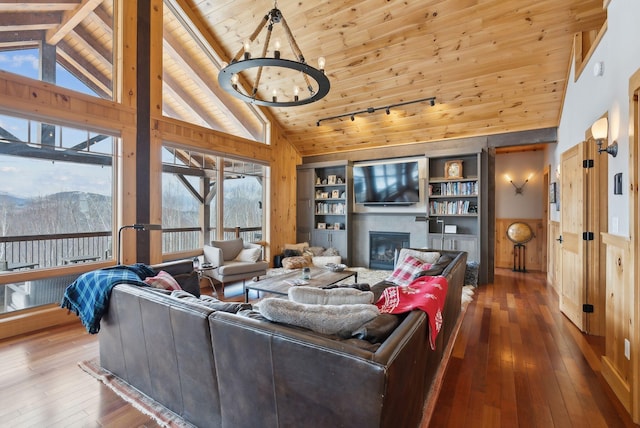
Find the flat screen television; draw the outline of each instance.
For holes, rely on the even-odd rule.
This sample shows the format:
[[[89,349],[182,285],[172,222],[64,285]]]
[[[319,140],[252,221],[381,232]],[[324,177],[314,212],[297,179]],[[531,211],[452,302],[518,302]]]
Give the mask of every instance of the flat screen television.
[[[408,206],[420,202],[419,173],[419,166],[417,161],[404,161],[365,165],[354,165],[353,173],[355,202],[359,204],[385,206],[389,205],[402,206]]]

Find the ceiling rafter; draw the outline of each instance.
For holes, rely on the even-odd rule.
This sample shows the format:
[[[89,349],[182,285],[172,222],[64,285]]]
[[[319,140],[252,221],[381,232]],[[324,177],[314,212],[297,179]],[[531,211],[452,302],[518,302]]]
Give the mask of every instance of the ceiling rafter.
[[[70,10],[65,12],[61,22],[58,27],[47,31],[46,40],[48,44],[55,45],[71,32],[72,30],[98,7],[103,0],[82,0],[74,10]]]
[[[235,108],[231,108],[220,99],[223,92],[219,87],[216,80],[202,70],[191,65],[188,58],[185,58],[183,52],[178,45],[178,42],[169,34],[165,33],[165,41],[163,45],[166,54],[170,56],[172,60],[179,64],[183,69],[187,69],[192,71],[189,77],[197,84],[199,89],[213,95],[207,98],[207,99],[215,104],[220,111],[224,112],[228,119],[237,128],[245,129],[248,136],[258,139],[262,137],[262,129],[256,129],[245,124],[242,120],[243,113]]]

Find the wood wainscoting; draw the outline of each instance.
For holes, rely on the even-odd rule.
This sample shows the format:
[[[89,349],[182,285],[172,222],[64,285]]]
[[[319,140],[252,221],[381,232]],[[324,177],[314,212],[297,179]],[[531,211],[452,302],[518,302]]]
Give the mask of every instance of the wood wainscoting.
[[[532,229],[534,234],[534,238],[525,244],[526,252],[525,266],[526,270],[537,271],[546,271],[546,261],[547,257],[546,252],[546,234],[542,219],[511,219],[504,218],[500,219],[496,219],[495,229],[496,233],[495,240],[495,267],[512,269],[514,265],[513,250],[514,252],[514,243],[508,239],[507,234],[508,227],[515,222],[522,222],[528,224]]]

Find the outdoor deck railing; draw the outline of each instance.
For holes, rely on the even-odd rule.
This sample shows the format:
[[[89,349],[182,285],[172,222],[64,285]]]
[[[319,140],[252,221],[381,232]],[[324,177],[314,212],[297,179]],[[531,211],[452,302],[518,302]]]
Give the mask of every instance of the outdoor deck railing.
[[[71,263],[96,260],[107,260],[113,257],[114,248],[111,231],[97,232],[18,236],[0,236],[0,264],[6,262],[9,267],[18,265],[35,264],[34,268],[44,268],[60,266]],[[200,248],[200,237],[202,229],[197,226],[187,228],[171,228],[163,229],[162,234],[163,253],[170,253],[193,250]],[[236,237],[242,237],[245,242],[254,242],[261,241],[263,236],[261,227],[246,227],[224,228],[224,239],[232,239]],[[215,236],[215,229],[211,229],[211,236]]]

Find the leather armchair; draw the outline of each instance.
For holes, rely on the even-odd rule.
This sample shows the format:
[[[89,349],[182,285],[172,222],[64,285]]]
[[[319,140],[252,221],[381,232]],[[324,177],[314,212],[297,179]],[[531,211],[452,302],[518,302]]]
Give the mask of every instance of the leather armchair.
[[[262,245],[251,243],[244,243],[241,237],[236,239],[221,241],[212,241],[210,246],[205,245],[204,250],[204,262],[208,263],[217,268],[204,271],[205,275],[221,283],[223,288],[226,283],[238,281],[248,279],[265,275],[268,267],[268,262],[262,260]]]

